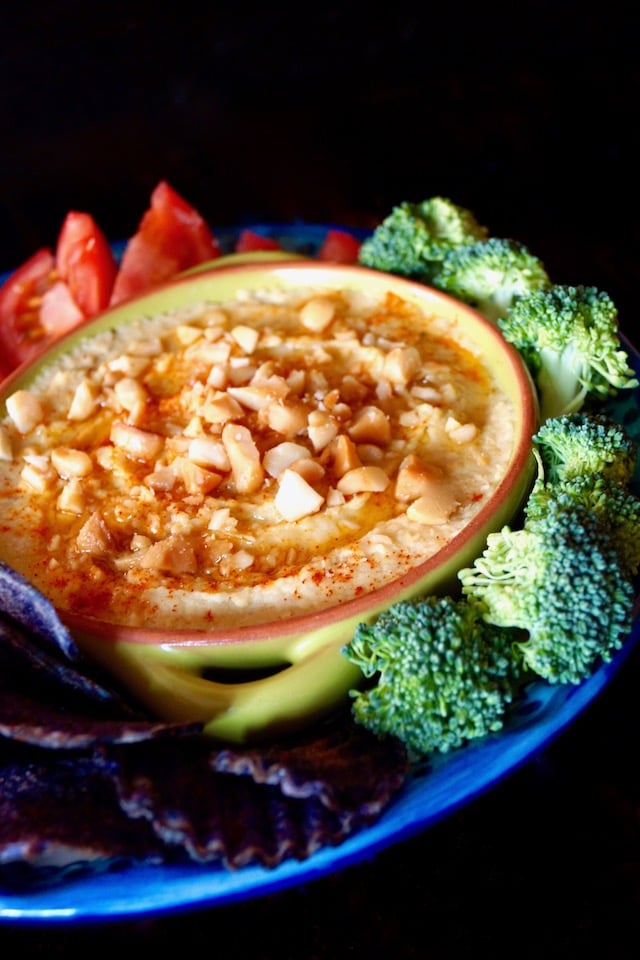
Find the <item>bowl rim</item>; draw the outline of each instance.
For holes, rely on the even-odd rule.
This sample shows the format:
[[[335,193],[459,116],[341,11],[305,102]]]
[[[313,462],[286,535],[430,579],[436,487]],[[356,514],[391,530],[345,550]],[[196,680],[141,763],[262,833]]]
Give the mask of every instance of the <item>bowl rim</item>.
[[[438,289],[411,279],[355,264],[341,264],[293,255],[285,257],[233,261],[228,255],[219,266],[214,260],[197,271],[188,271],[102,312],[57,338],[36,358],[18,367],[0,383],[0,405],[16,386],[29,381],[60,354],[94,332],[99,333],[110,320],[129,313],[132,308],[158,302],[168,293],[230,276],[249,277],[259,274],[282,275],[288,289],[309,285],[309,275],[317,275],[316,283],[321,284],[322,275],[350,277],[379,286],[392,285],[393,291],[403,291],[410,299],[445,304],[470,320],[498,349],[501,362],[505,361],[517,395],[516,422],[517,433],[511,458],[502,477],[480,509],[464,527],[426,560],[392,581],[356,597],[303,614],[229,628],[152,628],[108,622],[67,611],[58,611],[62,620],[71,631],[90,632],[96,639],[137,645],[174,646],[207,646],[254,643],[311,633],[386,605],[437,569],[452,560],[488,523],[533,463],[531,441],[538,423],[537,394],[529,372],[520,354],[502,335],[498,327],[475,308]],[[306,279],[291,283],[288,278],[291,273],[308,275]],[[179,309],[184,303],[164,305],[163,311]],[[143,314],[139,313],[126,320],[132,323]],[[489,369],[495,370],[497,361],[490,361]]]

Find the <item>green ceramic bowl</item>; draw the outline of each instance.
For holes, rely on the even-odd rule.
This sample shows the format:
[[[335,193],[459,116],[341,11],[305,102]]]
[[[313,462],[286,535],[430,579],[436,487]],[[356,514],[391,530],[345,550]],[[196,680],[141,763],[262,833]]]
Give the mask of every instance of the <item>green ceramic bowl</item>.
[[[225,258],[225,262],[188,275],[107,312],[58,341],[34,363],[20,370],[1,386],[0,403],[18,389],[28,388],[38,373],[79,342],[109,328],[125,325],[140,317],[206,300],[219,301],[234,298],[239,290],[285,290],[311,286],[334,289],[360,288],[381,294],[391,291],[426,310],[459,323],[476,346],[513,404],[516,415],[515,439],[502,479],[470,523],[433,556],[387,586],[309,614],[224,630],[159,630],[115,625],[67,610],[59,611],[82,649],[115,674],[151,712],[168,719],[201,721],[212,736],[233,741],[256,740],[317,719],[345,700],[349,690],[360,682],[360,674],[340,652],[359,622],[370,621],[393,602],[423,593],[456,589],[456,572],[482,552],[487,534],[509,521],[524,499],[534,475],[530,441],[537,425],[537,408],[532,384],[518,353],[506,343],[497,329],[472,309],[431,288],[356,266],[342,266],[280,256],[264,260]],[[8,555],[0,538],[0,559],[14,566],[16,558]]]

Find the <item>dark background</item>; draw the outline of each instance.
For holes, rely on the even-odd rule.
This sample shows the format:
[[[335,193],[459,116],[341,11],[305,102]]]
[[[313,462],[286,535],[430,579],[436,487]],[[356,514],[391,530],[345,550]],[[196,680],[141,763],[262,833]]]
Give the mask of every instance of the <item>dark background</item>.
[[[52,244],[68,209],[89,209],[112,239],[131,235],[158,180],[165,177],[215,225],[271,220],[345,221],[365,225],[377,222],[396,203],[442,193],[469,207],[497,234],[512,235],[530,245],[560,281],[600,282],[626,296],[619,256],[636,257],[639,248],[638,157],[639,28],[636,4],[615,1],[592,6],[578,0],[534,0],[529,4],[456,2],[411,4],[327,3],[323,5],[110,2],[26,3],[5,9],[0,24],[0,262],[8,268],[42,244]]]
[[[52,245],[68,209],[90,210],[111,239],[124,239],[134,231],[156,181],[165,178],[215,225],[300,220],[370,227],[399,202],[443,194],[472,209],[494,234],[519,238],[543,259],[555,281],[601,285],[619,305],[622,328],[633,337],[637,323],[637,285],[640,238],[638,190],[640,72],[636,4],[611,2],[589,8],[582,2],[390,4],[168,4],[67,1],[7,6],[0,20],[0,270],[12,268],[41,245]],[[639,657],[636,653],[604,695],[548,749],[493,790],[430,831],[359,866],[297,890],[231,907],[94,927],[28,928],[8,923],[0,932],[3,954],[85,956],[94,949],[224,951],[228,958],[471,957],[481,953],[575,957],[593,951],[607,958],[637,957],[640,941],[640,760],[638,710]]]

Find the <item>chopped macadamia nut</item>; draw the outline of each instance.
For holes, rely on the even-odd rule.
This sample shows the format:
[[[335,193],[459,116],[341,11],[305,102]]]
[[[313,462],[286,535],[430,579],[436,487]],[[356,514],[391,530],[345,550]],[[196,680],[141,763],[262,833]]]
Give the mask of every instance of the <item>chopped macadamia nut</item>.
[[[70,513],[79,516],[83,514],[85,506],[85,500],[81,480],[74,479],[67,482],[64,486],[57,500],[57,509],[63,512]]]
[[[388,444],[391,438],[391,429],[388,416],[378,407],[374,405],[366,405],[354,417],[348,429],[350,437],[357,443],[363,443]]]
[[[145,356],[139,356],[123,355],[108,362],[108,367],[111,372],[134,378],[141,376],[149,368],[149,358]]]
[[[175,575],[197,573],[197,561],[193,545],[186,539],[180,536],[173,536],[159,541],[148,548],[141,559],[140,566],[144,569],[152,568],[161,570],[167,573]]]
[[[227,423],[228,421],[240,419],[243,413],[241,405],[228,393],[220,392],[204,404],[201,411],[202,418],[208,423],[219,424]]]
[[[389,484],[389,477],[383,469],[377,466],[367,465],[351,469],[341,477],[337,485],[338,490],[345,494],[351,495],[362,492],[383,492]]]
[[[80,421],[88,419],[94,412],[98,403],[98,389],[96,385],[85,379],[83,379],[76,388],[67,415],[68,419],[75,421]]]
[[[391,349],[384,359],[382,375],[394,385],[406,386],[420,371],[422,363],[419,351],[414,347],[396,347]]]
[[[86,477],[93,471],[93,462],[90,456],[84,451],[66,447],[56,447],[51,452],[51,462],[58,475],[64,479],[76,477]]]
[[[324,498],[297,472],[291,469],[287,469],[281,474],[275,500],[275,505],[280,514],[288,521],[296,521],[315,513],[321,508]]]
[[[260,459],[260,454],[250,431],[244,425],[226,424],[222,432],[222,439],[230,464],[232,474],[236,489],[240,494],[247,494],[255,492],[261,487],[264,477],[264,472]]]
[[[450,492],[446,487],[434,485],[433,489],[429,493],[419,497],[407,506],[407,517],[411,520],[424,524],[440,525],[447,522],[457,508],[458,504]]]
[[[243,324],[238,324],[231,329],[231,335],[236,342],[246,354],[252,354],[256,349],[259,339],[259,332],[256,328]]]
[[[21,481],[34,491],[43,494],[53,487],[55,479],[55,474],[51,468],[48,461],[36,461],[35,459],[26,462],[23,467],[20,475]]]
[[[225,472],[230,471],[230,463],[225,446],[222,441],[209,437],[202,436],[194,438],[189,442],[187,455],[189,459],[202,466],[211,468]]]
[[[466,444],[475,438],[477,431],[477,427],[472,423],[457,424],[452,418],[446,425],[446,429],[449,436],[453,441],[459,444]]]
[[[37,396],[28,390],[21,389],[8,396],[6,403],[6,408],[8,414],[19,433],[26,434],[44,421],[44,409],[40,400]]]
[[[307,329],[314,332],[322,332],[329,326],[335,314],[335,302],[326,297],[315,297],[307,302],[300,310],[300,319],[303,326]]]
[[[120,421],[115,421],[112,426],[110,437],[114,445],[122,449],[127,455],[140,460],[152,461],[160,454],[164,445],[164,440],[161,436]]]
[[[290,438],[302,433],[307,428],[309,411],[302,401],[292,399],[271,401],[261,408],[259,422],[277,433]]]
[[[399,500],[406,501],[414,500],[441,487],[442,470],[427,464],[414,454],[409,454],[401,463],[398,470],[396,482],[396,496]]]
[[[300,474],[309,484],[314,485],[318,483],[325,475],[325,469],[319,461],[308,456],[305,456],[300,459],[295,461],[290,465],[290,469]]]
[[[196,341],[202,339],[203,335],[202,329],[193,326],[189,324],[179,324],[175,329],[174,333],[179,345],[186,346],[192,345]]]
[[[263,461],[263,465],[266,472],[271,476],[277,478],[288,467],[293,463],[304,458],[308,458],[312,455],[304,445],[291,442],[285,441],[271,448],[264,454]]]
[[[277,399],[285,397],[288,392],[286,382],[281,378],[271,378],[271,380],[260,383],[228,388],[227,393],[241,404],[245,408],[256,411]]]
[[[319,409],[310,411],[308,418],[308,425],[307,432],[310,439],[316,452],[322,450],[330,444],[338,434],[339,428],[339,424],[333,416],[327,412]]]
[[[348,472],[362,465],[356,446],[351,438],[344,434],[339,434],[331,443],[329,447],[329,452],[332,459],[334,473],[338,479]]]
[[[211,470],[204,468],[186,457],[176,457],[172,463],[171,468],[181,481],[188,493],[195,494],[203,494],[211,492],[221,483],[223,477]]]
[[[114,387],[114,392],[118,401],[123,409],[128,411],[132,411],[145,404],[148,398],[148,394],[143,385],[137,380],[131,377],[123,377],[121,380],[117,381]]]
[[[113,538],[103,517],[99,511],[94,511],[80,529],[76,539],[77,548],[82,552],[97,557],[108,554],[114,547]]]

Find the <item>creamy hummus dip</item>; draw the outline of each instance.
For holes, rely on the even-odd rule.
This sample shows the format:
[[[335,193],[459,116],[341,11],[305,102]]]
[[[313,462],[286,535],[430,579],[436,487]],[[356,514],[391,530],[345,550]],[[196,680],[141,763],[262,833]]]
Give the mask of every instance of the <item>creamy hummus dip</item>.
[[[0,429],[0,541],[2,558],[28,577],[59,609],[119,624],[174,629],[221,629],[287,618],[343,602],[395,580],[437,552],[481,510],[505,473],[514,444],[514,411],[474,345],[457,326],[391,294],[377,300],[358,292],[299,289],[248,293],[221,304],[202,304],[135,321],[84,339],[42,369],[29,385],[10,394]]]

